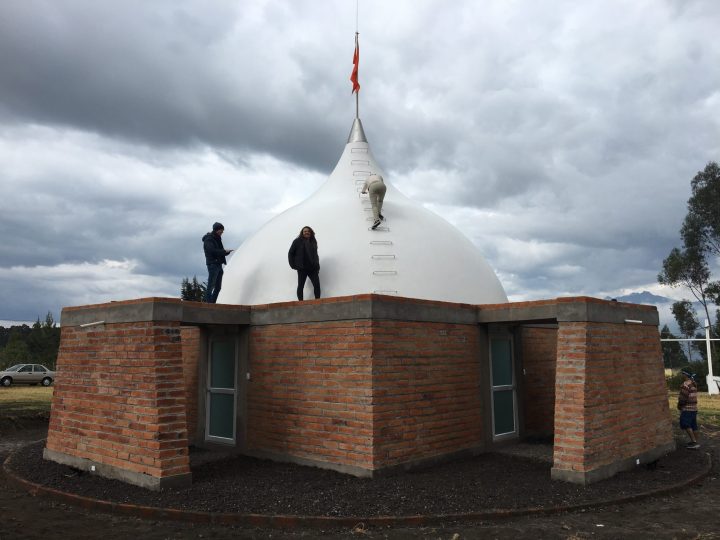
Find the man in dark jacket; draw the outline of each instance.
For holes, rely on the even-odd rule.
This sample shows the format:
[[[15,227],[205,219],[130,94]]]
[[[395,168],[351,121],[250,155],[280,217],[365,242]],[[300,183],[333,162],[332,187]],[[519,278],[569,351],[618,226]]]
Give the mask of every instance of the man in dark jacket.
[[[205,294],[205,302],[210,303],[216,303],[222,284],[223,270],[222,265],[227,263],[226,259],[226,255],[230,254],[233,250],[226,250],[222,243],[221,237],[224,232],[224,227],[221,223],[217,222],[213,224],[213,231],[205,234],[202,239],[208,272],[208,277],[207,286]]]

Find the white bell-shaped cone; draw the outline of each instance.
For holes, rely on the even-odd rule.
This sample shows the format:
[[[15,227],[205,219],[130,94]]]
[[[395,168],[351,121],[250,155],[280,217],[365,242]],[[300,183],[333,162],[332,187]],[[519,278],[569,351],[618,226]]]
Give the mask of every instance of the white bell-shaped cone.
[[[318,244],[322,298],[369,293],[386,294],[413,298],[475,304],[507,303],[506,294],[496,275],[473,244],[458,230],[443,219],[403,195],[385,178],[387,188],[382,213],[386,219],[376,230],[372,230],[373,214],[368,196],[360,193],[365,179],[371,174],[384,175],[372,156],[360,122],[356,119],[344,152],[328,180],[306,200],[275,217],[244,242],[232,256],[226,269],[218,303],[252,305],[296,300],[297,273],[289,267],[288,251],[292,242],[304,226],[313,227]],[[304,299],[314,298],[309,278],[304,289]]]

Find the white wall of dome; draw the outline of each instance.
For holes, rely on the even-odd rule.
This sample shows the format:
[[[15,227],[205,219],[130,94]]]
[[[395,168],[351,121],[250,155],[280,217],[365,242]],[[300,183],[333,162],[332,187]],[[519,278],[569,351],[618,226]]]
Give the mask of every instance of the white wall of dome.
[[[413,298],[475,304],[501,303],[508,300],[500,281],[472,242],[448,222],[400,193],[377,164],[366,141],[360,120],[356,118],[344,151],[328,180],[306,200],[275,217],[241,245],[231,257],[227,266],[218,303],[253,305],[296,300],[297,273],[289,267],[287,253],[291,243],[303,226],[311,226],[316,234],[321,267],[320,274],[322,298],[369,293],[386,294]],[[359,192],[367,176],[374,173],[384,176],[387,189],[382,212],[386,219],[378,229],[371,230],[373,220],[369,199]],[[304,298],[313,298],[311,283],[307,280]]]

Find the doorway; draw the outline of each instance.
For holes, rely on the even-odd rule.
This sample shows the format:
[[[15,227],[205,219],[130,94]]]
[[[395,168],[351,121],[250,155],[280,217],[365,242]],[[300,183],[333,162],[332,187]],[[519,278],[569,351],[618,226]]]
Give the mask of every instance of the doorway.
[[[205,440],[227,444],[235,445],[237,440],[237,411],[238,389],[237,383],[238,363],[238,339],[233,336],[218,336],[210,339],[207,365],[206,386],[206,405]]]
[[[493,441],[518,437],[517,390],[514,361],[513,340],[511,335],[505,336],[490,336],[490,370],[491,392],[492,426]]]

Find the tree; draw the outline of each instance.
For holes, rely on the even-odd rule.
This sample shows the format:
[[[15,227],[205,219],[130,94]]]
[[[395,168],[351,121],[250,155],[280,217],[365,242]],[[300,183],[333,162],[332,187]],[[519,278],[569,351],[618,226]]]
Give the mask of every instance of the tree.
[[[51,369],[55,369],[60,340],[60,330],[57,326],[51,313],[48,312],[43,322],[38,318],[31,328],[26,325],[12,327],[8,330],[1,328],[0,337],[0,367],[4,368],[17,363],[40,363]]]
[[[691,302],[687,300],[683,300],[678,302],[673,303],[672,312],[679,326],[681,334],[687,339],[691,339],[695,337],[696,332],[700,326],[694,309]],[[693,357],[692,352],[695,347],[693,341],[687,341],[687,350],[689,362],[693,362]]]
[[[11,336],[15,333],[19,333],[26,337],[31,331],[31,329],[28,325],[24,324],[19,326],[13,326],[8,328],[0,327],[0,351],[7,345],[9,341]]]
[[[709,162],[703,171],[697,173],[691,182],[692,194],[688,202],[688,212],[685,218],[680,232],[683,243],[682,249],[674,248],[663,262],[662,272],[658,276],[659,283],[673,287],[685,286],[702,306],[706,319],[712,324],[710,313],[710,304],[720,304],[720,281],[712,281],[707,256],[720,256],[720,166],[714,162]],[[718,362],[718,347],[711,341],[712,357]],[[711,329],[712,337],[719,335]]]
[[[662,342],[663,360],[665,367],[670,368],[679,367],[685,365],[687,362],[687,358],[681,347],[680,342],[674,341],[667,342]],[[661,339],[678,339],[675,335],[670,332],[669,328],[666,324],[662,327],[660,335]]]
[[[30,351],[33,363],[43,364],[50,369],[55,369],[60,340],[60,330],[57,326],[51,313],[49,311],[42,323],[39,317],[32,327],[31,331],[26,340],[29,351]]]
[[[688,216],[693,216],[700,225],[699,230],[705,249],[714,254],[720,255],[720,166],[715,162],[709,162],[703,171],[697,173],[691,182],[692,195],[688,202]]]
[[[206,284],[198,282],[197,277],[193,276],[192,282],[188,278],[184,278],[181,285],[181,300],[202,302],[204,299],[206,288]]]
[[[699,303],[703,304],[707,314],[707,306],[710,300],[707,294],[707,287],[709,283],[710,271],[706,260],[703,251],[692,245],[682,250],[674,247],[668,256],[663,262],[663,270],[658,276],[659,283],[673,287],[685,286]]]
[[[4,369],[13,365],[21,363],[28,363],[31,359],[31,355],[28,347],[21,334],[19,333],[12,333],[6,346],[0,352],[0,369]]]

